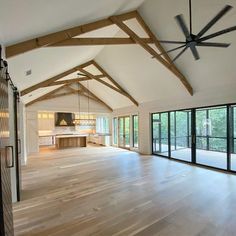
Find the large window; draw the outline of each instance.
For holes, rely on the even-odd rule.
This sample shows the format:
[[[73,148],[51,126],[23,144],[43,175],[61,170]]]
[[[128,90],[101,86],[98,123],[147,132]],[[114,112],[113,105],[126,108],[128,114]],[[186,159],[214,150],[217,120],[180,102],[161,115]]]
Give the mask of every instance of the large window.
[[[97,117],[96,120],[96,132],[98,133],[105,134],[109,134],[109,118],[107,117]]]
[[[118,137],[117,139],[118,133],[118,119],[117,118],[113,118],[113,144],[116,145],[118,144],[118,139],[117,141]]]
[[[153,141],[152,143],[153,153],[168,157],[211,167],[228,170],[236,171],[236,106],[228,105],[216,106],[210,107],[175,111],[165,112],[152,114],[152,133]]]
[[[139,129],[138,126],[139,128],[138,119],[138,115],[133,115],[133,147],[138,148],[138,133]]]

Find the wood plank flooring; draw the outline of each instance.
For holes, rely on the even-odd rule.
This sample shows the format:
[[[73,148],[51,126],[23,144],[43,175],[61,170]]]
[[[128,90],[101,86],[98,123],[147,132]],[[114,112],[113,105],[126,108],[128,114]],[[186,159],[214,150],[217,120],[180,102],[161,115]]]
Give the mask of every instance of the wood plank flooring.
[[[187,236],[196,235],[217,236],[236,235],[236,176],[202,168],[196,167],[154,156],[141,156],[136,153],[110,147],[90,147],[86,148],[54,151],[47,150],[30,158],[27,166],[23,168],[23,201],[14,205],[15,235],[64,236],[86,235],[99,236],[157,236]]]

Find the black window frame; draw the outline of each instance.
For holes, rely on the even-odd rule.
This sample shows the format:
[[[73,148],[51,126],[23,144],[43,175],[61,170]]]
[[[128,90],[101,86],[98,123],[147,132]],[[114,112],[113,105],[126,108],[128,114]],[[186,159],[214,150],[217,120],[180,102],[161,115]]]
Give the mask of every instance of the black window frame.
[[[219,170],[224,172],[236,174],[236,170],[232,170],[231,161],[231,154],[234,154],[234,147],[233,143],[236,138],[234,135],[234,114],[233,110],[235,106],[236,108],[236,103],[230,103],[226,104],[223,104],[213,105],[198,107],[186,108],[175,110],[170,110],[151,113],[151,146],[152,154],[158,156],[176,161],[198,166],[204,167],[212,169]],[[196,163],[196,110],[205,109],[210,109],[219,108],[221,107],[225,107],[227,112],[226,117],[226,123],[227,121],[226,128],[226,144],[227,164],[227,168],[225,169],[220,168],[212,166],[204,165],[205,164]],[[192,155],[191,162],[186,161],[184,160],[176,159],[172,157],[171,158],[170,151],[171,148],[169,144],[169,149],[168,156],[162,155],[159,152],[158,154],[154,152],[153,147],[153,136],[154,138],[153,129],[153,117],[155,114],[168,113],[169,119],[169,124],[170,122],[170,113],[173,112],[181,111],[185,111],[187,110],[191,111],[191,122],[192,124],[191,129],[191,133],[190,133],[192,137],[191,142],[192,140],[192,146],[191,151]],[[169,137],[171,131],[169,127],[168,132]]]

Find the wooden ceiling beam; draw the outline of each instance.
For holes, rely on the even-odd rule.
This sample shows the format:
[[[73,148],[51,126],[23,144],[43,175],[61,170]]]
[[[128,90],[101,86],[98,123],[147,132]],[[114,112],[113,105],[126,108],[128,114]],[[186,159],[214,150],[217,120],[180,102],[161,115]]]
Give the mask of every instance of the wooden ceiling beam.
[[[104,103],[100,100],[90,96],[86,94],[84,88],[83,90],[79,84],[80,89],[77,90],[71,87],[66,84],[66,85],[60,87],[51,91],[48,93],[41,96],[26,104],[26,107],[31,105],[37,102],[42,102],[40,101],[48,100],[56,98],[70,95],[75,94],[79,94],[84,96],[101,104],[104,105]],[[65,92],[57,94],[54,94],[57,92],[65,88],[71,91],[67,92]]]
[[[153,32],[152,32],[150,28],[143,19],[141,15],[140,15],[138,11],[136,11],[136,18],[139,23],[144,30],[147,34],[153,41],[158,50],[162,53],[163,57],[168,61],[172,68],[172,69],[176,71],[176,73],[180,76],[177,76],[181,81],[190,94],[191,95],[193,95],[193,89],[192,87],[185,77],[180,71],[177,67],[172,61],[168,54],[162,46],[160,42]]]
[[[139,106],[139,104],[127,91],[126,92],[124,88],[123,90],[123,87],[118,84],[120,83],[118,83],[103,69],[98,63],[93,60],[91,61],[94,66],[104,75],[119,89],[121,90],[119,91],[122,91],[124,95],[128,98],[137,106]]]
[[[66,88],[70,90],[70,91],[74,93],[78,93],[78,92],[82,90],[78,88],[79,89],[76,89],[72,87],[69,85],[67,85]]]
[[[75,27],[26,41],[6,47],[6,53],[7,57],[14,56],[40,47],[59,46],[86,45],[93,45],[132,44],[136,43],[141,46],[176,76],[177,76],[190,94],[193,95],[193,89],[185,77],[174,64],[168,54],[167,54],[157,38],[152,32],[141,16],[137,11],[133,11],[127,13],[111,17],[91,23]],[[131,38],[72,38],[79,35],[109,26],[115,24],[123,30]],[[80,68],[83,68],[92,63],[88,61],[87,65],[83,65],[73,68],[42,82],[25,89],[21,93],[22,96],[42,87],[53,86],[52,84],[58,80],[76,71]],[[141,38],[122,21],[133,19],[134,17],[149,36],[146,38]],[[137,101],[131,96],[108,75],[107,74],[108,79],[134,103],[138,105]],[[148,44],[153,42],[163,55],[158,54],[153,48],[148,45]],[[106,82],[102,81],[104,85]],[[60,84],[59,80],[57,84]]]
[[[78,26],[57,32],[53,33],[43,36],[35,38],[25,41],[12,45],[7,46],[6,49],[6,58],[12,57],[32,50],[37,48],[46,47],[50,45],[70,39],[76,36],[96,30],[112,25],[113,25],[113,22],[108,18],[107,18],[90,23]],[[134,12],[130,12],[123,14],[119,15],[119,18],[123,20],[127,20],[135,17],[135,12],[133,11]]]
[[[45,100],[48,96],[49,97],[56,92],[57,92],[65,88],[67,86],[65,85],[62,86],[51,91],[33,100],[26,104],[26,107],[31,105],[37,102]]]
[[[79,82],[90,80],[93,80],[90,78],[86,77],[83,77],[79,78],[75,78],[66,80],[62,80],[51,83],[48,85],[43,86],[46,87],[59,85],[66,84],[70,84],[74,83]],[[96,75],[95,77],[98,79],[105,77],[104,75]]]
[[[83,81],[91,80],[92,79],[87,77],[83,77],[81,78],[77,78],[66,80],[57,81],[49,84],[50,85],[45,85],[44,87],[54,86],[64,84],[70,84]]]
[[[84,96],[99,103],[101,102],[97,99],[91,96],[90,96],[87,94],[86,93],[80,86],[79,84],[78,84],[80,88],[81,89],[76,89],[69,86],[66,87],[71,90],[71,93],[75,94],[79,94]],[[104,105],[103,102],[102,104]]]
[[[39,83],[29,87],[21,91],[21,96],[23,96],[29,93],[42,87],[48,86],[50,84],[66,76],[78,71],[80,69],[78,68],[83,68],[87,66],[91,65],[92,62],[90,61],[83,64],[72,68],[57,75],[50,78]]]
[[[72,39],[64,40],[64,41],[49,45],[48,47],[53,47],[72,46],[85,46],[108,45],[120,45],[135,44],[137,43],[130,38],[70,38]],[[150,38],[142,38],[142,40],[149,44],[154,43],[154,41]]]
[[[96,76],[90,73],[83,69],[80,69],[81,72],[85,74],[91,79],[93,79],[112,89],[117,92],[125,96],[126,96],[126,94],[116,87],[111,85],[111,84],[108,83],[101,79],[97,78],[96,77]]]
[[[47,100],[56,98],[66,96],[73,94],[75,93],[71,92],[63,92],[65,93],[55,94],[53,96],[53,94],[48,97],[47,97],[42,100]]]
[[[78,83],[82,89],[84,91],[90,96],[91,96],[96,99],[102,104],[107,107],[110,111],[113,111],[113,109],[98,97],[88,89],[82,84],[79,82]]]
[[[99,103],[101,102],[97,99],[93,97],[88,95],[82,88],[77,90],[73,88],[71,88],[73,92],[71,93],[76,94],[77,94],[85,96],[85,97],[95,101]]]
[[[144,30],[150,38],[151,39],[152,39],[154,43],[158,50],[162,53],[164,58],[171,64],[173,64],[173,63],[171,59],[166,52],[157,38],[151,30],[149,26],[146,23],[141,16],[137,10],[136,12],[136,18],[140,25]]]
[[[109,18],[127,34],[134,40],[149,53],[155,58],[170,71],[176,76],[178,77],[184,86],[190,94],[191,95],[193,95],[193,90],[191,86],[188,82],[185,77],[173,68],[172,64],[171,64],[163,58],[151,47],[146,43],[132,30],[117,17],[115,16],[113,16]]]

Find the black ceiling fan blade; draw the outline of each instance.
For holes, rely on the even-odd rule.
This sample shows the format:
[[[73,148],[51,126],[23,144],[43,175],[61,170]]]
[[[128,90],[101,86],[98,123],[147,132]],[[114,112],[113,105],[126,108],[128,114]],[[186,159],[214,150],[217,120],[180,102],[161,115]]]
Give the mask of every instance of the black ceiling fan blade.
[[[231,32],[236,30],[236,26],[232,26],[234,27],[230,27],[220,31],[214,33],[199,39],[200,42],[216,37],[221,35],[224,34]]]
[[[78,76],[86,76],[86,75],[81,73],[77,73]]]
[[[215,47],[226,48],[230,46],[230,44],[226,43],[221,43],[207,42],[200,42],[196,44],[198,45],[196,46],[211,47]]]
[[[178,53],[176,57],[172,60],[172,62],[176,61],[187,49],[188,47],[187,46],[182,50],[180,50],[182,51]]]
[[[196,48],[196,46],[190,46],[190,49],[195,59],[195,60],[199,60],[200,58],[199,54]]]
[[[182,41],[173,41],[163,40],[159,40],[160,43],[175,44],[186,44],[186,42]]]
[[[183,17],[183,15],[179,15],[175,16],[175,18],[179,26],[187,39],[190,39],[191,37],[188,29],[186,25],[185,21]]]
[[[167,53],[175,51],[184,47],[186,47],[186,43],[185,45],[182,45],[180,46],[169,50],[164,53],[162,53],[159,55],[167,54]]]
[[[211,20],[197,35],[197,37],[198,39],[206,33],[212,26],[224,16],[227,12],[233,8],[232,6],[228,5],[227,5]]]

